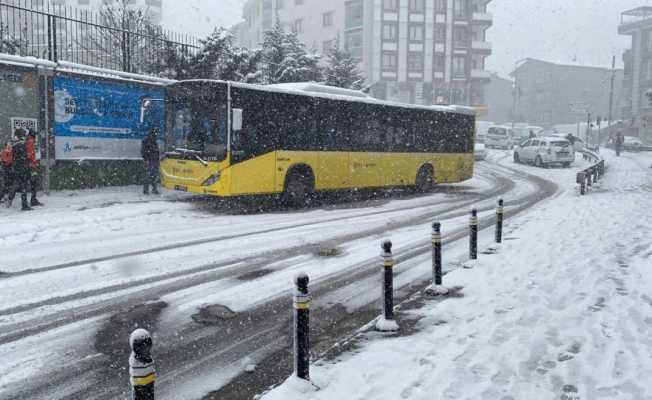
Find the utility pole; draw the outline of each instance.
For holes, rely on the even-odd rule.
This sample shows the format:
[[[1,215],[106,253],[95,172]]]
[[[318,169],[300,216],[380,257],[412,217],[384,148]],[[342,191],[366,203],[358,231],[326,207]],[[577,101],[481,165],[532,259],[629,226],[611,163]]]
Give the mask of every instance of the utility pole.
[[[612,59],[612,67],[611,82],[610,89],[609,112],[609,119],[607,125],[607,130],[609,133],[610,136],[611,134],[610,127],[612,123],[613,111],[614,84],[615,80],[616,70],[615,71],[616,56],[614,55]]]

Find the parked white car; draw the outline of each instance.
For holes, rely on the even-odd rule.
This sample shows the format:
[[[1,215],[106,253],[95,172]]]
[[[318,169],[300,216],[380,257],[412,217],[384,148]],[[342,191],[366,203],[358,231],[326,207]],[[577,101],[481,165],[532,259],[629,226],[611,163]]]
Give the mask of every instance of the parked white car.
[[[476,143],[475,146],[474,152],[475,160],[478,161],[482,161],[486,159],[487,155],[487,151],[484,144],[480,143]]]
[[[511,128],[504,126],[493,126],[488,129],[487,134],[485,138],[485,144],[487,148],[492,148],[511,149],[513,146],[513,132]]]
[[[545,137],[543,138],[536,138],[528,140],[514,148],[514,162],[519,163],[531,163],[538,167],[543,167],[553,164],[560,164],[568,168],[575,160],[575,151],[570,142],[566,139],[555,137]]]

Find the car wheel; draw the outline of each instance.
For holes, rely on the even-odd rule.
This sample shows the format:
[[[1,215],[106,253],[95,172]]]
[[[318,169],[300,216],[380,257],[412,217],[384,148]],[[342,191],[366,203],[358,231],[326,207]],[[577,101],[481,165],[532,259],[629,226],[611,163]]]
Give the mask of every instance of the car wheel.
[[[519,164],[521,163],[520,157],[518,153],[516,152],[514,152],[514,157],[513,155],[514,161],[514,163]]]
[[[535,166],[539,168],[543,168],[544,166],[542,159],[540,156],[537,156],[535,160]]]
[[[309,178],[300,173],[295,172],[287,178],[287,180],[283,197],[283,203],[290,207],[297,208],[306,207],[312,198],[314,189]]]
[[[424,166],[420,168],[420,169],[417,175],[416,182],[416,186],[418,191],[423,193],[430,192],[434,185],[434,174],[430,166]]]

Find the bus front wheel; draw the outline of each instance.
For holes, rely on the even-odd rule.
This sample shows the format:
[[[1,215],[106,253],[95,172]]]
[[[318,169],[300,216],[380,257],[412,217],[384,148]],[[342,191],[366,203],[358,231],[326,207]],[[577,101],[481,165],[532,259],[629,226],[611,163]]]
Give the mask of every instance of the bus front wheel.
[[[312,182],[309,176],[300,172],[293,172],[288,177],[286,181],[285,190],[283,196],[283,203],[288,206],[296,208],[304,207],[309,205],[314,193]]]
[[[417,175],[416,182],[416,187],[419,192],[428,192],[432,190],[434,185],[434,172],[430,165],[421,167]]]

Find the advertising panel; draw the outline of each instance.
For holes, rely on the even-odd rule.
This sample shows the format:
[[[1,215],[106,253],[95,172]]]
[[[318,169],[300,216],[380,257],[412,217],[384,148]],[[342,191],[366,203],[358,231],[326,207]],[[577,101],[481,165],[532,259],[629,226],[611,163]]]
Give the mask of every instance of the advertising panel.
[[[19,127],[28,128],[32,128],[38,131],[38,122],[40,115],[40,102],[38,94],[38,79],[35,71],[28,68],[0,64],[0,99],[2,99],[2,107],[0,107],[0,146],[12,139],[15,128]]]
[[[146,99],[163,99],[165,95],[164,88],[156,86],[147,86],[125,81],[111,81],[100,78],[82,77],[60,74],[54,78],[55,126],[55,151],[57,160],[134,160],[141,159],[140,150],[141,142],[150,130],[156,127],[162,133],[165,127],[165,107],[163,101],[154,101],[152,108],[147,114],[147,119],[141,123],[140,112],[142,102]]]

